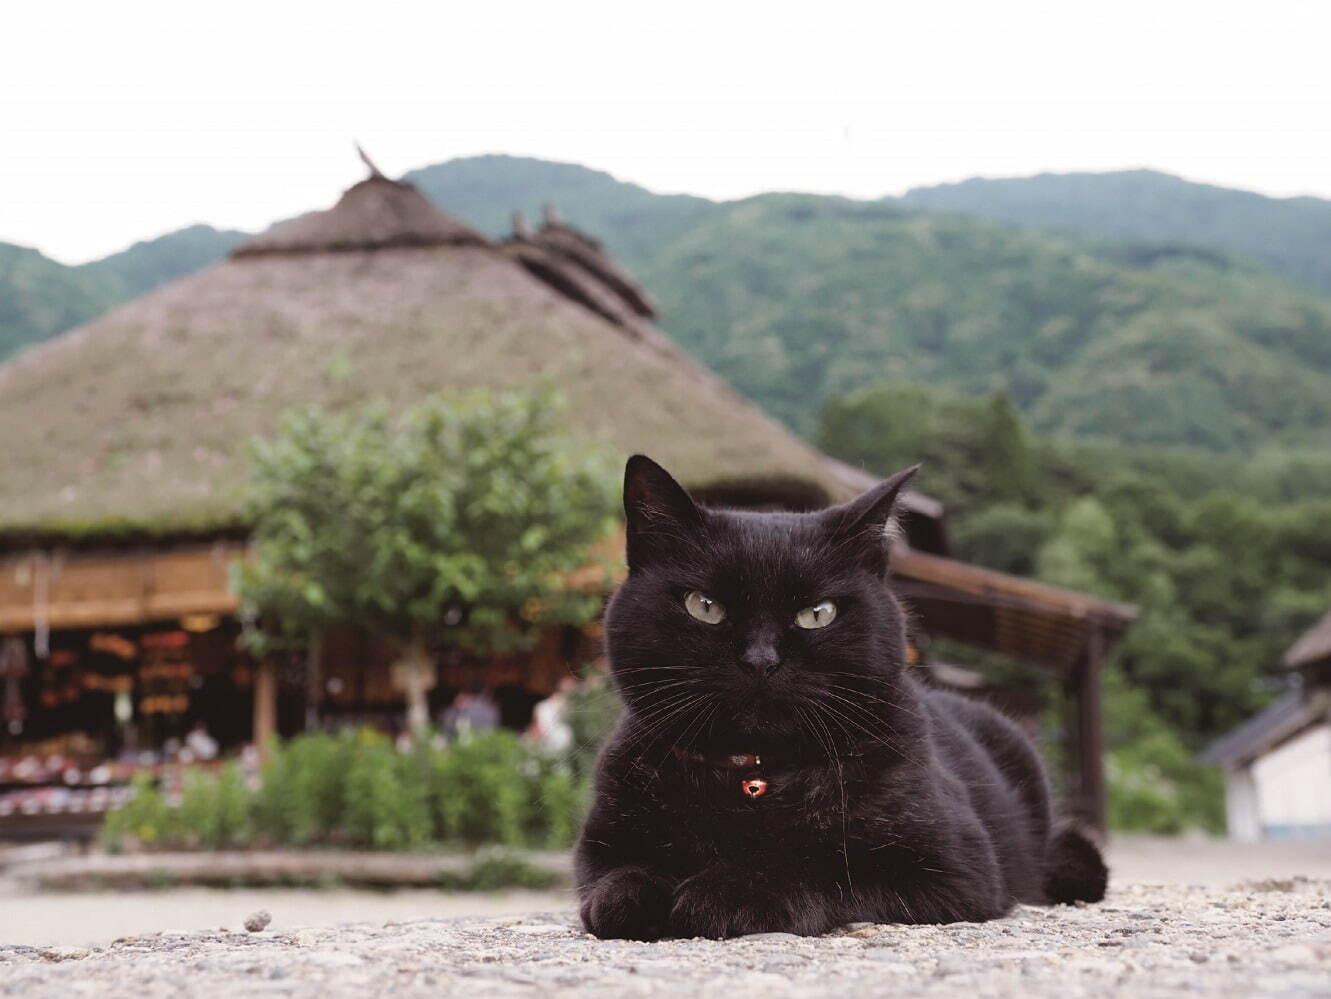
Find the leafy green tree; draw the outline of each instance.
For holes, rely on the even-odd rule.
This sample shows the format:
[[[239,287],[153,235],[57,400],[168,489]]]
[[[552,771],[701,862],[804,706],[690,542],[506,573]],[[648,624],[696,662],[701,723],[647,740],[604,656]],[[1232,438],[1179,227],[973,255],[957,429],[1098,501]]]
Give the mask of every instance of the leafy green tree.
[[[1191,764],[1196,749],[1258,710],[1287,680],[1279,662],[1284,649],[1331,604],[1331,501],[1281,502],[1287,486],[1263,482],[1269,462],[1254,471],[1236,462],[1195,463],[1188,451],[1082,444],[1030,434],[1000,394],[986,401],[963,399],[923,387],[887,384],[836,400],[826,407],[819,441],[827,451],[881,473],[924,459],[921,487],[948,503],[950,534],[958,557],[1139,606],[1142,614],[1118,647],[1106,680],[1106,718],[1112,819],[1122,826],[1160,831],[1194,826],[1215,827],[1219,797],[1217,776]],[[1021,671],[1001,668],[990,654],[948,647],[948,655],[1010,685]]]
[[[391,640],[402,653],[398,668],[407,694],[409,726],[414,730],[427,724],[426,695],[435,649],[459,649],[484,654],[526,647],[534,638],[534,625],[585,622],[599,611],[599,596],[568,585],[568,575],[588,563],[594,542],[608,535],[615,506],[614,480],[601,456],[572,448],[555,435],[559,406],[548,394],[474,394],[428,400],[396,421],[382,403],[351,414],[310,408],[288,413],[276,438],[254,443],[248,510],[254,529],[254,557],[238,570],[236,584],[243,601],[265,622],[264,634],[311,642],[334,626],[351,625]]]

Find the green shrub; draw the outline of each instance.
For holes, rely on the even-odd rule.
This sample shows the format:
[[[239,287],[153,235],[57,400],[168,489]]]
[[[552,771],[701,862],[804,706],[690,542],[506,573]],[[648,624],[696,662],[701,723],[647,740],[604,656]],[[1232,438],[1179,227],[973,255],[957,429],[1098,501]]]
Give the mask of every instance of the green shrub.
[[[437,755],[431,773],[431,801],[443,838],[468,842],[496,842],[509,846],[524,846],[527,817],[533,798],[528,775],[534,764],[533,755],[512,732],[497,730],[463,738],[448,751]]]
[[[274,842],[300,844],[327,840],[337,833],[344,814],[347,776],[357,749],[358,736],[354,731],[336,735],[316,734],[302,735],[274,748],[263,772],[262,786],[256,805],[256,822],[261,832]]]
[[[601,747],[611,734],[622,710],[622,705],[613,685],[604,673],[589,669],[584,675],[584,680],[569,694],[568,709],[568,721],[573,733],[573,746],[569,755],[569,762],[577,776],[589,783],[594,775],[596,761]]]
[[[416,755],[400,753],[386,737],[364,735],[361,740],[346,776],[344,825],[354,845],[387,850],[417,849],[431,842],[433,829],[428,803],[427,775],[421,773]]]
[[[244,845],[250,838],[251,828],[252,798],[243,774],[237,765],[231,763],[216,774],[200,769],[190,769],[185,776],[182,800],[175,814],[173,838],[183,846],[217,848]]]
[[[151,774],[139,773],[131,781],[132,796],[125,805],[110,812],[103,826],[102,835],[109,849],[120,850],[131,840],[148,847],[171,844],[176,838],[175,817]]]
[[[1222,779],[1217,768],[1198,765],[1177,734],[1151,708],[1144,690],[1129,685],[1118,669],[1107,670],[1104,675],[1108,824],[1112,830],[1174,835],[1191,829],[1220,834],[1224,828]]]
[[[541,777],[538,791],[539,807],[533,810],[541,819],[532,832],[532,841],[551,849],[563,849],[572,845],[579,829],[585,806],[583,784],[570,774],[552,770]]]
[[[548,758],[510,732],[501,730],[472,736],[443,749],[422,738],[404,753],[387,738],[368,729],[357,732],[301,735],[275,747],[263,770],[260,790],[251,792],[240,769],[233,764],[213,775],[199,768],[186,771],[181,804],[172,809],[147,775],[135,778],[133,799],[107,817],[102,834],[109,849],[120,849],[130,840],[149,848],[221,848],[257,842],[273,845],[339,844],[378,850],[415,850],[442,843],[497,844],[511,848],[567,848],[574,840],[585,809],[588,781],[569,770],[567,761]]]

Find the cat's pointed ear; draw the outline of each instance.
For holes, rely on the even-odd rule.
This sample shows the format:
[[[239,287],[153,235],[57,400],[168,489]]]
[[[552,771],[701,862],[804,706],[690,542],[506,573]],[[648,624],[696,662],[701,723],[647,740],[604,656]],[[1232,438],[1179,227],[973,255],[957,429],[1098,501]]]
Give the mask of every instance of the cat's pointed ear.
[[[645,455],[637,454],[629,458],[625,468],[624,497],[627,531],[627,557],[630,570],[638,569],[657,552],[702,527],[702,514],[690,496],[668,472]]]
[[[850,502],[827,511],[830,532],[837,540],[857,547],[868,566],[880,573],[886,573],[888,548],[895,535],[895,509],[900,493],[921,467],[917,464],[897,473]]]

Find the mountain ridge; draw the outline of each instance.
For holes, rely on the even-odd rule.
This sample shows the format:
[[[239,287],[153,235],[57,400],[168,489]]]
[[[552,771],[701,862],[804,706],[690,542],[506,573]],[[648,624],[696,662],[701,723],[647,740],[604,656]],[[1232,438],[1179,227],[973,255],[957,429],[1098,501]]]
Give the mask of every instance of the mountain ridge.
[[[1249,258],[1328,293],[1331,286],[1331,200],[1307,196],[1275,198],[1256,192],[1191,181],[1157,170],[1137,169],[1124,171],[1044,173],[1015,178],[972,178],[955,183],[912,188],[901,199],[917,206],[983,216],[1021,224],[1110,238],[1189,243]]]
[[[1098,233],[1071,233],[919,203],[924,194],[874,201],[801,194],[764,194],[721,203],[686,195],[662,195],[579,165],[492,154],[433,165],[405,175],[440,206],[495,238],[508,233],[514,209],[534,216],[552,200],[566,219],[599,240],[661,300],[664,328],[703,361],[796,429],[811,434],[823,404],[879,380],[916,379],[970,394],[1004,389],[1041,431],[1144,445],[1169,444],[1243,453],[1271,442],[1302,445],[1319,440],[1331,422],[1331,299],[1227,249],[1176,239],[1113,239]],[[99,297],[108,305],[222,256],[243,234],[193,225],[75,269],[46,260],[46,282],[72,281],[68,298],[86,319]],[[1192,183],[1148,170],[1115,174],[1115,183],[1178,186],[1194,195]],[[35,327],[49,337],[64,315],[51,312],[48,292]]]

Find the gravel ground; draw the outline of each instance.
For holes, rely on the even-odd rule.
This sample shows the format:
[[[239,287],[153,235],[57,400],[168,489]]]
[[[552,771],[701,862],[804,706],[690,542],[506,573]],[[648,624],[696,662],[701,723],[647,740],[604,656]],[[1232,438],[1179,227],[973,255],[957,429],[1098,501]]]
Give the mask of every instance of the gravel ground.
[[[870,995],[1071,997],[1092,995],[1331,996],[1331,881],[1297,878],[1246,883],[1226,889],[1184,885],[1136,885],[1115,889],[1104,903],[1092,906],[1017,909],[1009,918],[985,924],[916,927],[859,925],[820,939],[768,933],[729,941],[602,942],[581,933],[570,912],[285,929],[279,910],[268,930],[167,933],[125,938],[98,948],[0,946],[0,993],[30,998],[84,996],[357,997],[380,995],[476,996],[821,996]]]

